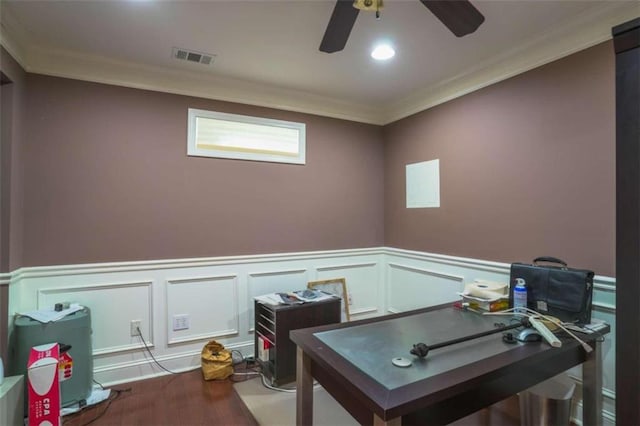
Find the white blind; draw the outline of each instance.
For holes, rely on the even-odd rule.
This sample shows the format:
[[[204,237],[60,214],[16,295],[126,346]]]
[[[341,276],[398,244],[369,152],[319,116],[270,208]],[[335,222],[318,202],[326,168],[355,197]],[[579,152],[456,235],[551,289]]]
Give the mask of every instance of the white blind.
[[[285,127],[278,127],[217,119],[198,117],[196,121],[196,131],[197,137],[196,146],[201,149],[261,153],[291,156],[297,156],[299,152],[299,130]]]
[[[305,125],[300,123],[200,110],[189,109],[188,155],[239,159],[300,164],[305,164]]]

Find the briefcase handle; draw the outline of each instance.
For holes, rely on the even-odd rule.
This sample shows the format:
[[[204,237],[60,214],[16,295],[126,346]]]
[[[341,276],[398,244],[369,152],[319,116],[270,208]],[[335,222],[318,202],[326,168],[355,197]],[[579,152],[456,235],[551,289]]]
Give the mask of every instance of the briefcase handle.
[[[560,259],[553,257],[544,256],[542,257],[538,257],[533,260],[533,264],[537,266],[538,261],[539,262],[545,262],[561,264],[564,268],[568,268],[568,264],[564,261]]]

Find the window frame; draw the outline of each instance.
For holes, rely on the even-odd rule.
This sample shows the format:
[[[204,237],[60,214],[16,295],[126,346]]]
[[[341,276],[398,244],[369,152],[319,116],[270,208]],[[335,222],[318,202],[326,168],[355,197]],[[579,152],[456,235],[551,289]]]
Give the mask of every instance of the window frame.
[[[188,108],[188,117],[187,155],[192,156],[242,160],[294,164],[298,164],[302,165],[306,164],[306,124],[302,123],[258,117],[235,114],[191,108]],[[222,120],[226,121],[290,129],[295,129],[298,133],[298,155],[287,155],[265,152],[247,152],[240,150],[235,150],[232,148],[223,150],[198,148],[196,143],[197,139],[197,118]]]

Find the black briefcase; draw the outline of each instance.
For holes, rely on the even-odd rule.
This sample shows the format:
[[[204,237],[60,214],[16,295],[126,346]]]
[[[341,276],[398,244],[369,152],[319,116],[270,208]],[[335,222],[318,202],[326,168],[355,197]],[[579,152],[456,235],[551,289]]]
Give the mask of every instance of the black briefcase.
[[[552,257],[539,257],[533,260],[533,264],[515,263],[511,264],[510,275],[509,306],[513,308],[513,294],[516,278],[521,278],[525,280],[527,291],[527,304],[528,308],[557,318],[564,322],[569,322],[579,324],[587,324],[591,322],[591,315],[594,271],[569,268],[566,262]],[[552,265],[540,265],[539,262],[545,262]]]

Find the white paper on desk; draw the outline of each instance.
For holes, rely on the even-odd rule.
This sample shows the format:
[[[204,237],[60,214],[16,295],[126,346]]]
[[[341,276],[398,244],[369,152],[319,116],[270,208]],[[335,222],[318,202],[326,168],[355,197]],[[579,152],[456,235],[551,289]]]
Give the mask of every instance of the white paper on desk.
[[[31,311],[20,313],[20,315],[29,317],[40,322],[45,323],[54,322],[60,320],[66,316],[83,309],[83,306],[76,304],[71,304],[69,308],[61,311],[56,311],[52,309],[48,310],[43,310]]]
[[[284,304],[280,296],[275,293],[270,293],[272,294],[268,294],[259,296],[255,296],[254,299],[262,303],[270,305],[277,305]]]
[[[505,296],[498,296],[490,298],[484,298],[473,296],[467,293],[462,292],[458,292],[457,294],[464,297],[464,298],[481,302],[493,302],[502,299],[507,297]]]

